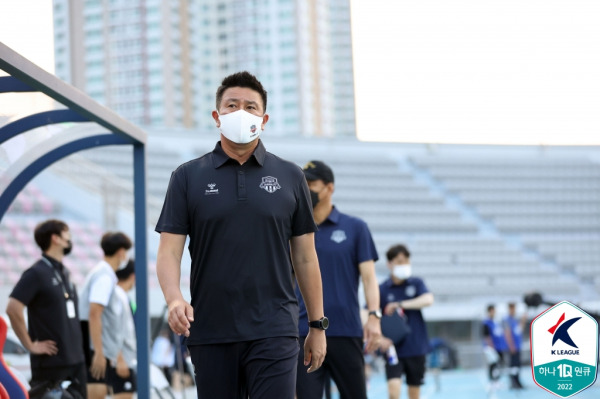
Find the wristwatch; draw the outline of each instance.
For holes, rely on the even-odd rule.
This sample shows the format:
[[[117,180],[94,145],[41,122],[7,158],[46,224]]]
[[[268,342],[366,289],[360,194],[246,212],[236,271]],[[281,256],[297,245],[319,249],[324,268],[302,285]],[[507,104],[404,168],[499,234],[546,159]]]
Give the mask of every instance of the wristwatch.
[[[376,317],[377,319],[381,319],[382,317],[382,313],[380,309],[376,309],[378,310],[369,311],[368,315],[370,316],[372,315]]]
[[[323,330],[327,330],[329,326],[329,319],[326,317],[322,317],[321,319],[314,321],[309,321],[309,323],[308,323],[310,328],[315,328]]]

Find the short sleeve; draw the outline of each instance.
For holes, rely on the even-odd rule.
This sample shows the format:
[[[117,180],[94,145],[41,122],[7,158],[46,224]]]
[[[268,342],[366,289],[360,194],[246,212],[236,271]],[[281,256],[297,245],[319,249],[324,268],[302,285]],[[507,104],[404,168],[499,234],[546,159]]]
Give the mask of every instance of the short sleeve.
[[[9,297],[16,299],[22,303],[27,306],[31,303],[37,294],[39,289],[39,280],[37,273],[33,267],[24,271],[21,277],[15,286]]]
[[[317,227],[314,221],[312,203],[307,183],[302,172],[298,169],[299,173],[298,186],[298,196],[296,210],[293,216],[292,236],[299,236],[317,231]]]
[[[379,286],[380,298],[380,307],[381,309],[385,309],[385,308],[388,303],[387,296],[387,292],[386,288],[384,284],[380,284]]]
[[[184,168],[181,167],[172,173],[162,210],[156,226],[155,231],[186,235],[189,234],[189,223],[187,197],[187,181]]]
[[[115,286],[115,284],[108,275],[104,274],[105,275],[100,275],[97,279],[90,284],[89,297],[89,302],[99,304],[105,307],[108,305],[111,296]]]
[[[416,290],[416,296],[419,296],[426,293],[430,292],[426,286],[423,280],[419,278],[417,278],[415,282]]]
[[[372,260],[376,262],[378,260],[378,256],[375,245],[368,227],[364,221],[360,220],[358,226],[359,232],[358,232],[356,245],[357,257],[358,262],[361,263],[367,261]]]
[[[491,336],[491,332],[489,326],[487,324],[483,324],[482,328],[482,332],[484,337],[489,337]]]

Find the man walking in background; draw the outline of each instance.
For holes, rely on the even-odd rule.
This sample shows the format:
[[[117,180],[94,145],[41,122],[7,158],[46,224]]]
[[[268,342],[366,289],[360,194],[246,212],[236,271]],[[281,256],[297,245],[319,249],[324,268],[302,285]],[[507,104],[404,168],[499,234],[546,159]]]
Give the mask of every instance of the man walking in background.
[[[308,188],[301,170],[295,165],[267,152],[259,137],[269,119],[266,113],[267,93],[257,78],[246,71],[227,76],[216,92],[216,110],[211,113],[222,138],[212,152],[182,165],[173,172],[156,230],[160,235],[157,263],[157,275],[168,306],[168,322],[174,332],[187,337],[187,343],[196,372],[198,398],[270,398],[293,399],[298,349],[298,307],[292,276],[294,269],[310,318],[320,328],[313,328],[304,344],[304,363],[310,373],[320,367],[326,352],[325,330],[328,324],[323,312],[321,277],[314,245],[314,224]],[[190,282],[191,304],[184,299],[180,286],[181,257],[188,234],[190,238],[189,249],[192,261]]]
[[[321,399],[329,374],[338,388],[341,398],[366,399],[366,382],[363,350],[371,351],[377,348],[381,335],[379,299],[379,288],[375,273],[376,249],[368,227],[361,219],[340,212],[332,203],[332,196],[335,190],[333,170],[322,161],[313,160],[307,163],[303,169],[309,187],[312,200],[314,219],[319,229],[315,234],[315,243],[322,275],[325,313],[330,316],[331,326],[327,332],[327,356],[322,368],[311,375],[304,372],[303,356],[299,356],[296,391],[298,399]],[[310,330],[306,308],[298,290],[297,295],[300,305],[299,332],[301,344]],[[367,320],[363,328],[361,321],[358,295],[359,279],[362,279],[367,307],[369,311]]]
[[[85,359],[82,350],[82,337],[78,312],[78,298],[76,290],[70,279],[70,272],[62,263],[64,257],[70,253],[72,248],[70,231],[66,223],[58,220],[48,220],[37,225],[34,232],[35,241],[42,251],[42,258],[24,272],[10,295],[6,311],[15,332],[22,344],[30,353],[32,377],[30,399],[42,398],[46,390],[52,388],[66,380],[72,381],[69,390],[80,394],[83,398],[87,397],[85,384],[86,380]],[[28,324],[26,324],[23,313],[27,307]]]
[[[393,344],[398,360],[386,363],[386,376],[388,383],[388,391],[389,399],[400,399],[402,376],[405,375],[408,388],[408,399],[420,399],[420,388],[424,383],[424,378],[426,367],[426,356],[431,350],[426,326],[421,309],[433,305],[434,297],[421,278],[412,275],[412,267],[410,261],[410,253],[406,245],[398,244],[391,247],[386,254],[391,277],[380,285],[381,306],[384,311],[384,317],[402,317],[406,322],[409,333],[401,340],[394,342],[388,337],[382,338],[381,351],[385,353]]]

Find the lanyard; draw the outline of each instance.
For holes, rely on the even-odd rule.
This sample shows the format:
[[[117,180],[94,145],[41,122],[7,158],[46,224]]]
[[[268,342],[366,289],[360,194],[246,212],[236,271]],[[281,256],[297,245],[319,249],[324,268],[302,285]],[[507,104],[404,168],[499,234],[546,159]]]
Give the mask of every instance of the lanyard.
[[[69,299],[69,293],[65,284],[60,274],[49,260],[42,256],[42,260],[53,270],[56,277],[60,283],[63,290],[63,292],[65,299]]]

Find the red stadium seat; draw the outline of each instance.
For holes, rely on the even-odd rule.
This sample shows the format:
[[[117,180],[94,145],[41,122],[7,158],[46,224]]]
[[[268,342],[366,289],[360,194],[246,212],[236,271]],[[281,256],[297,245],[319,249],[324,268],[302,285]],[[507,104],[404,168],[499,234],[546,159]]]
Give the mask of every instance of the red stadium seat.
[[[0,391],[0,398],[21,399],[28,399],[29,397],[27,389],[25,388],[12,372],[6,363],[0,351],[0,383],[2,387]],[[0,317],[0,350],[3,350],[6,340],[8,327],[3,317]],[[5,394],[8,396],[3,396]]]

